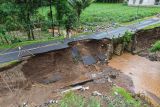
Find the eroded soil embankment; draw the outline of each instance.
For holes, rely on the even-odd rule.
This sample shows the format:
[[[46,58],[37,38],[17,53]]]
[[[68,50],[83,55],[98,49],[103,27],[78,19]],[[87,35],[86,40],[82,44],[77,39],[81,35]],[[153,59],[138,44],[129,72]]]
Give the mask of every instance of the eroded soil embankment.
[[[108,67],[106,62],[102,62],[97,56],[97,54],[101,54],[106,55],[107,60],[108,45],[109,41],[104,40],[98,41],[90,41],[81,41],[69,44],[71,47],[66,49],[48,53],[35,56],[10,69],[0,72],[0,96],[1,94],[0,101],[0,105],[3,105],[3,107],[16,106],[21,104],[24,102],[28,102],[28,104],[32,106],[39,105],[43,103],[47,100],[52,99],[59,98],[58,92],[63,88],[81,82],[89,80],[93,77],[96,78],[91,82],[84,85],[91,88],[83,93],[80,93],[87,97],[90,97],[93,91],[98,91],[104,94],[112,93],[111,92],[113,84],[116,84],[127,89],[128,88],[132,87],[132,82],[129,77],[121,73],[117,70]],[[84,64],[81,58],[77,60],[73,59],[72,48],[76,47],[80,56],[80,57],[88,55],[92,56],[96,59],[96,63],[89,65]]]
[[[62,82],[72,81],[73,80],[77,78],[78,78],[78,76],[82,75],[87,72],[91,72],[102,71],[105,65],[101,64],[97,64],[89,66],[84,66],[84,65],[81,60],[81,59],[74,60],[72,54],[72,47],[76,47],[80,56],[91,55],[95,57],[96,59],[96,55],[99,53],[101,53],[105,54],[106,50],[106,48],[101,47],[103,43],[99,41],[89,41],[85,42],[81,42],[73,43],[71,44],[71,48],[66,49],[53,52],[41,55],[39,55],[28,60],[28,62],[23,66],[22,70],[26,77],[30,79],[31,80],[38,82],[48,82],[44,80],[53,77],[50,77],[48,76],[59,75],[60,80],[64,80]]]
[[[158,27],[153,29],[147,30],[143,30],[139,31],[135,34],[136,38],[135,37],[136,41],[136,45],[135,43],[136,47],[134,48],[136,48],[136,52],[138,52],[138,55],[145,57],[153,61],[160,61],[160,52],[155,53],[151,53],[149,49],[150,49],[153,44],[158,40],[160,40],[160,27]]]

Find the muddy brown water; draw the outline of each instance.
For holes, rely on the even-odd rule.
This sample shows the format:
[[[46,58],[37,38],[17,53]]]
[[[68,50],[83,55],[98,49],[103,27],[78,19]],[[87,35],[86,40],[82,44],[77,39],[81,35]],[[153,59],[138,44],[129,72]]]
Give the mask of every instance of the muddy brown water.
[[[160,104],[160,70],[160,62],[154,62],[147,59],[143,57],[141,57],[137,55],[133,55],[128,53],[125,53],[121,56],[114,56],[112,60],[110,60],[109,65],[110,66],[117,69],[126,74],[130,76],[133,81],[134,87],[134,91],[137,93],[145,93],[146,95],[148,94],[150,98],[156,100],[157,103]],[[151,92],[152,94],[152,95],[150,94]]]

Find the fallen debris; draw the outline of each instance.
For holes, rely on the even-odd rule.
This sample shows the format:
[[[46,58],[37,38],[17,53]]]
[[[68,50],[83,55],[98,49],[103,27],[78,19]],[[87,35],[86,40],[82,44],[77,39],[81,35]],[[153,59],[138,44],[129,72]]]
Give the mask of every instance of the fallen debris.
[[[113,82],[111,80],[108,76],[108,82],[111,83]]]
[[[82,89],[82,91],[89,90],[89,86],[85,87],[82,87],[81,91]]]
[[[109,77],[113,79],[116,79],[116,74],[110,74]]]
[[[23,103],[22,107],[28,107],[28,102],[24,102],[26,103]]]
[[[89,86],[85,87],[81,86],[78,86],[71,88],[61,92],[62,94],[67,93],[71,91],[80,90],[82,91],[89,90]]]
[[[94,96],[102,96],[102,94],[97,91],[95,91],[91,94]]]
[[[118,92],[114,92],[115,95],[118,95]]]
[[[48,106],[47,107],[52,104],[57,104],[58,102],[58,100],[50,100],[46,103],[44,103],[44,106]]]
[[[101,53],[97,54],[98,59],[103,63],[106,63],[108,60],[106,55]]]

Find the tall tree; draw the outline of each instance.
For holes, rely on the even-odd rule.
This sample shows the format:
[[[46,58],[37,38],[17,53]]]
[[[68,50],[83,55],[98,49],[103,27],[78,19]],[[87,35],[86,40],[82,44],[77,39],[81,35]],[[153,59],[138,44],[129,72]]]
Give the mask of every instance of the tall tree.
[[[81,12],[82,14],[82,11],[92,3],[95,1],[93,0],[68,0],[69,4],[75,9],[78,17],[78,21],[79,23]]]
[[[35,39],[33,31],[33,24],[31,19],[32,15],[34,15],[36,12],[38,7],[42,5],[41,4],[42,0],[18,0],[16,1],[20,8],[21,8],[20,17],[22,19],[21,22],[23,23],[24,27],[26,30],[28,35],[28,39],[30,40],[34,40]]]
[[[55,0],[55,5],[56,15],[56,19],[58,23],[58,31],[60,35],[60,27],[63,26],[64,22],[63,18],[66,13],[68,9],[67,2],[67,0]]]
[[[67,0],[56,0],[55,4],[56,14],[56,18],[58,22],[59,27],[60,26],[64,26],[66,29],[67,34],[69,37],[70,28],[71,30],[77,21],[77,16],[75,11],[69,4]]]
[[[53,4],[52,0],[49,0],[50,4],[49,2],[50,10],[50,17],[52,24],[51,23],[52,27],[52,32],[54,38],[54,24],[53,17],[52,6],[52,2]]]

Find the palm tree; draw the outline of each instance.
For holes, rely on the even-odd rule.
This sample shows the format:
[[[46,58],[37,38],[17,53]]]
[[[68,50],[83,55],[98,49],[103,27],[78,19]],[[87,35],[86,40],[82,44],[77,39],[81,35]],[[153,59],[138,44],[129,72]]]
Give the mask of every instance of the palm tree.
[[[95,1],[93,0],[68,0],[69,4],[74,8],[77,14],[78,18],[78,22],[79,22],[80,16],[83,10],[87,7],[93,2]]]

